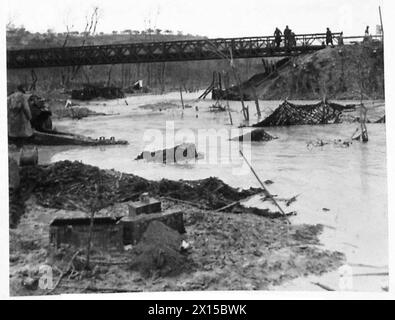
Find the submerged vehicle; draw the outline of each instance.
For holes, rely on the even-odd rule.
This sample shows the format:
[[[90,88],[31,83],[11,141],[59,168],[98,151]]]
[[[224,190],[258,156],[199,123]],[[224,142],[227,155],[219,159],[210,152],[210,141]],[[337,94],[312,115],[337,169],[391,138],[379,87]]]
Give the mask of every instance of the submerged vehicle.
[[[51,117],[52,113],[47,106],[44,99],[36,95],[33,94],[28,97],[28,101],[32,116],[31,125],[34,132],[33,136],[24,140],[23,143],[30,145],[57,145],[55,146],[64,145],[97,146],[108,145],[125,145],[129,143],[124,140],[117,140],[113,137],[108,138],[100,137],[95,139],[93,138],[66,132],[61,132],[53,129],[52,121]],[[19,139],[15,138],[9,137],[9,143],[19,144]]]

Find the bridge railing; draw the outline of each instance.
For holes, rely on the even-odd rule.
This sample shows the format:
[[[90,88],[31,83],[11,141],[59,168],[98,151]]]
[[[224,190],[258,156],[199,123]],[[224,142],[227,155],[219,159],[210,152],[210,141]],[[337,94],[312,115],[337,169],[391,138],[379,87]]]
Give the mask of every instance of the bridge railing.
[[[273,45],[275,38],[274,36],[256,36],[254,37],[221,38],[208,39],[186,40],[164,41],[136,42],[132,43],[120,44],[98,45],[73,46],[65,47],[31,48],[33,49],[12,49],[7,51],[11,53],[24,52],[38,53],[39,52],[51,50],[58,51],[67,51],[84,50],[88,51],[95,48],[102,47],[107,47],[115,49],[119,48],[123,48],[126,46],[137,46],[156,47],[160,44],[165,47],[170,46],[174,46],[202,45],[206,44],[208,42],[218,44],[228,44],[246,42],[250,42],[261,43],[269,47]],[[298,45],[310,45],[315,42],[325,40],[327,34],[323,33],[319,33],[315,34],[300,34],[295,36],[297,41]],[[340,35],[340,33],[333,33],[334,39]],[[284,40],[284,36],[282,36],[282,40]]]
[[[286,46],[284,39],[279,47],[275,46],[275,36],[228,38],[204,39],[158,42],[141,42],[125,44],[105,45],[95,45],[39,49],[7,50],[7,68],[26,68],[83,65],[133,63],[139,63],[173,61],[204,60],[229,58],[233,53],[233,58],[244,58],[286,56],[319,50],[325,47],[326,33],[317,34],[305,34],[295,35],[294,42]],[[336,45],[341,34],[333,32],[333,43]]]

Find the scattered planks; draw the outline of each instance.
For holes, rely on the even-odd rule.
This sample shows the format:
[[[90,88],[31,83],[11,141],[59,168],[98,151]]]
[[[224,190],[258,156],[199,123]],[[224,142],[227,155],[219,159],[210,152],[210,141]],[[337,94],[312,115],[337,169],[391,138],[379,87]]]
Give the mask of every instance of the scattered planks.
[[[325,285],[318,282],[310,282],[313,284],[327,291],[337,291]]]
[[[72,268],[73,263],[76,258],[80,253],[81,251],[79,250],[75,252],[68,264],[66,269],[61,273],[56,283],[53,288],[49,291],[48,292],[47,294],[49,294],[53,293],[60,284],[62,280]]]

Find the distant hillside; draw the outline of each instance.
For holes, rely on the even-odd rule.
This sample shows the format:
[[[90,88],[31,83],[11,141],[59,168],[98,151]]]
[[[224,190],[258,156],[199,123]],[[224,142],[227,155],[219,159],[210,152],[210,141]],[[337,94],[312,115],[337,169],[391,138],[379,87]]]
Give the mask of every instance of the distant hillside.
[[[35,69],[33,75],[31,70],[11,70],[7,72],[7,79],[9,91],[14,89],[18,83],[26,83],[29,87],[37,75],[37,89],[46,92],[61,89],[67,89],[79,88],[86,83],[93,83],[110,84],[125,88],[131,85],[135,80],[143,79],[143,84],[157,91],[163,91],[177,89],[181,86],[192,90],[206,88],[212,80],[212,71],[229,71],[229,63],[221,60],[208,61],[174,62],[144,64],[133,64],[75,67],[59,68]],[[126,30],[121,34],[97,34],[93,36],[89,36],[82,34],[58,33],[48,32],[43,34],[39,33],[32,33],[22,28],[7,29],[7,49],[36,48],[109,44],[150,41],[162,41],[196,39],[205,38],[201,36],[185,35],[180,32],[175,33],[169,30],[154,30],[138,31]],[[263,72],[262,59],[241,59],[236,61],[243,81],[256,73]]]
[[[112,44],[117,44],[134,42],[183,40],[202,39],[202,36],[186,35],[182,34],[181,32],[175,33],[169,30],[161,31],[163,30],[137,31],[128,30],[121,33],[105,34],[103,33],[91,35],[83,32],[72,32],[56,33],[52,32],[40,33],[33,33],[23,28],[9,28],[7,31],[7,49],[45,48],[53,47],[91,45]]]

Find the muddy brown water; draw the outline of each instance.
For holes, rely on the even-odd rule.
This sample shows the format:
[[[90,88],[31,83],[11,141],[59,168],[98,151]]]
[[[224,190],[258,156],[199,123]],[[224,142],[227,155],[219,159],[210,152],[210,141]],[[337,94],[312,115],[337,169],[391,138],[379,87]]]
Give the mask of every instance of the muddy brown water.
[[[292,218],[293,223],[325,224],[321,240],[327,248],[340,251],[346,254],[348,263],[388,266],[388,236],[386,164],[386,139],[385,124],[368,124],[369,142],[365,144],[354,142],[347,148],[332,144],[321,147],[307,148],[308,142],[318,139],[329,141],[336,139],[350,139],[358,124],[339,124],[319,126],[302,126],[267,128],[267,132],[280,138],[269,142],[251,143],[251,162],[262,180],[271,180],[275,183],[268,186],[269,190],[280,197],[290,197],[298,195],[297,200],[285,211],[297,211],[297,216]],[[106,169],[113,169],[138,175],[148,179],[198,179],[216,176],[236,188],[259,187],[258,183],[250,171],[242,167],[243,162],[238,154],[239,142],[227,140],[241,132],[236,130],[228,137],[224,136],[215,143],[209,143],[204,149],[195,136],[199,129],[225,130],[235,129],[243,122],[239,102],[230,102],[234,124],[230,127],[228,113],[211,113],[208,109],[214,102],[210,100],[196,101],[199,93],[184,94],[184,103],[193,107],[182,111],[178,93],[129,97],[121,100],[91,102],[83,105],[97,112],[113,113],[113,116],[88,118],[80,120],[61,120],[54,123],[58,129],[94,137],[102,136],[128,140],[129,146],[91,147],[40,147],[40,162],[53,162],[61,160],[77,160]],[[198,144],[198,151],[206,154],[205,159],[169,165],[132,160],[145,149],[154,150],[163,148],[161,138],[150,145],[143,139],[148,129],[159,130],[165,138],[166,123],[175,127],[175,143],[194,142]],[[377,121],[384,113],[384,101],[367,102],[369,119]],[[278,106],[281,101],[260,101],[264,116],[268,114]],[[256,119],[254,102],[246,102],[250,109],[251,118]],[[265,206],[257,196],[249,201],[250,205]],[[219,147],[220,151],[216,160],[214,155]]]

